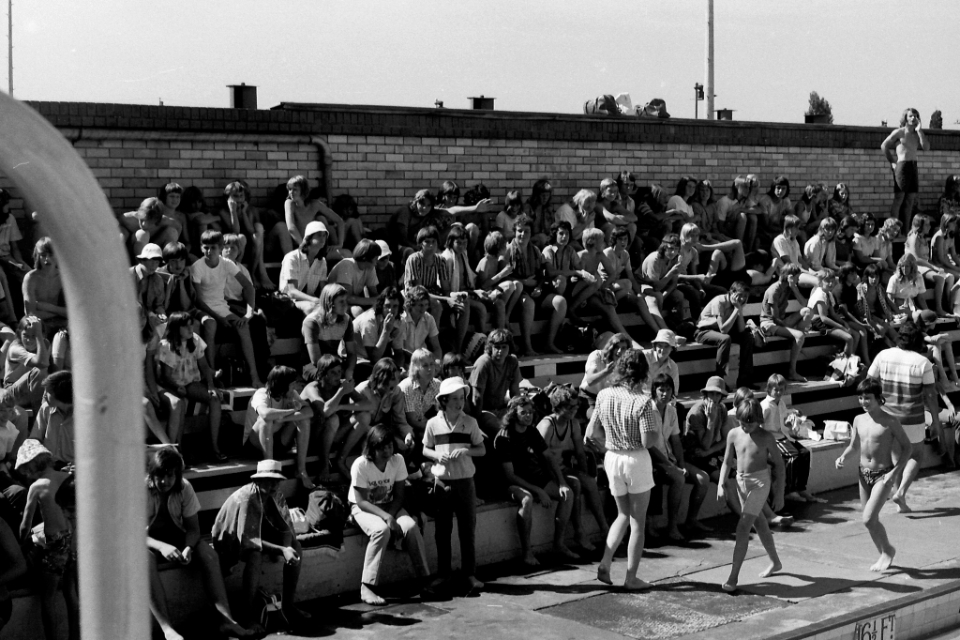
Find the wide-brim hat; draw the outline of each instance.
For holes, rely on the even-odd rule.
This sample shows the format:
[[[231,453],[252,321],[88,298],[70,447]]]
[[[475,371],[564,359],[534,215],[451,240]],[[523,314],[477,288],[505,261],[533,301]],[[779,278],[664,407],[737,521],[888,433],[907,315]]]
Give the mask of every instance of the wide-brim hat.
[[[154,243],[147,243],[141,250],[140,254],[135,258],[140,259],[153,259],[162,260],[162,250],[160,246]]]
[[[441,383],[439,391],[437,392],[436,397],[450,395],[462,389],[468,389],[469,387],[461,377],[452,377],[444,379]]]
[[[726,395],[727,392],[723,378],[719,376],[713,376],[708,379],[705,387],[701,391],[702,393],[713,392],[718,392]]]
[[[284,480],[285,476],[281,473],[282,467],[281,463],[276,460],[267,459],[257,463],[257,472],[250,477],[253,479],[269,479]]]
[[[18,469],[31,461],[40,455],[52,453],[38,440],[34,439],[28,439],[23,442],[18,452],[14,469]]]
[[[327,228],[323,222],[316,220],[309,222],[306,226],[304,233],[305,238],[317,233],[322,233],[330,236]]]
[[[666,344],[674,348],[678,347],[676,335],[671,329],[660,329],[658,332],[652,344],[662,343]]]

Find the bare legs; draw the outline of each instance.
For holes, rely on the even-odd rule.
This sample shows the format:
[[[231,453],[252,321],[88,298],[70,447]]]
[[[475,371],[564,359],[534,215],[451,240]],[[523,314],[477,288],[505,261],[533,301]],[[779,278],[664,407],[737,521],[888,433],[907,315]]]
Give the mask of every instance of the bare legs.
[[[881,555],[877,562],[870,567],[870,571],[883,571],[889,568],[897,551],[890,543],[885,528],[879,520],[880,512],[885,502],[890,489],[885,481],[878,482],[868,489],[861,478],[859,485],[861,503],[863,508],[862,521],[869,533],[878,551]]]
[[[730,575],[722,587],[724,591],[732,592],[737,589],[740,571],[748,548],[751,528],[755,528],[762,543],[771,561],[769,567],[760,573],[760,577],[765,578],[782,569],[782,565],[777,554],[772,534],[765,519],[752,514],[741,514],[736,531],[736,541]]]
[[[598,579],[607,584],[612,584],[610,577],[610,569],[615,551],[619,547],[629,524],[630,530],[626,578],[624,585],[626,589],[635,590],[650,588],[650,584],[636,577],[642,553],[644,538],[644,525],[650,497],[650,491],[637,494],[628,494],[615,497],[619,514],[612,524],[607,535],[603,557],[598,568]]]

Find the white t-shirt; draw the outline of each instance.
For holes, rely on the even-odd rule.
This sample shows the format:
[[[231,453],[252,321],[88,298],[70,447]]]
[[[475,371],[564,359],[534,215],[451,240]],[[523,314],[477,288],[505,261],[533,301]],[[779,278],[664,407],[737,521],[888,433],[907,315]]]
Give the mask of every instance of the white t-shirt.
[[[394,454],[387,463],[384,471],[380,471],[374,462],[362,456],[356,459],[351,468],[351,484],[348,495],[348,501],[353,504],[357,503],[360,498],[354,489],[358,487],[368,489],[367,501],[376,505],[386,504],[392,501],[394,483],[406,480],[408,476],[403,458],[400,454]]]
[[[375,269],[361,270],[354,259],[347,258],[337,263],[329,273],[328,282],[340,284],[346,288],[348,295],[363,297],[376,295],[379,282],[377,278]],[[363,293],[366,287],[367,293]]]
[[[782,233],[773,240],[772,246],[775,253],[780,256],[785,256],[789,257],[792,264],[800,264],[801,249],[797,240],[788,240]]]
[[[682,213],[685,219],[689,220],[694,217],[694,212],[692,206],[685,201],[680,195],[674,195],[669,200],[667,206],[667,210],[674,209]]]
[[[240,271],[236,264],[221,257],[216,268],[209,267],[204,259],[197,260],[190,268],[192,281],[195,285],[198,297],[214,312],[222,317],[227,316],[230,312],[225,296],[226,285],[228,277],[235,277]]]

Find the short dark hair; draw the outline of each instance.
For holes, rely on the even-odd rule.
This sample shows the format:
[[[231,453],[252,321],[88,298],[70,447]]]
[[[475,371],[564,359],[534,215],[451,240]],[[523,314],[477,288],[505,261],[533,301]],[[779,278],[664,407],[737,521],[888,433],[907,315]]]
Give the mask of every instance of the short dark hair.
[[[420,229],[417,234],[416,239],[417,246],[424,241],[431,238],[435,240],[439,243],[440,236],[437,227],[432,225],[430,225]]]
[[[372,461],[375,457],[376,453],[390,445],[394,445],[394,434],[392,429],[382,424],[379,424],[372,427],[368,433],[363,448],[363,456],[367,459]]]
[[[659,373],[654,379],[651,384],[651,392],[655,392],[662,387],[666,387],[670,389],[671,393],[675,393],[674,382],[672,377],[666,373]]]
[[[338,355],[330,354],[322,354],[316,363],[316,371],[313,380],[318,381],[326,375],[331,370],[336,367],[343,367],[343,360]]]
[[[911,351],[920,352],[923,347],[923,334],[913,320],[908,320],[900,325],[897,337],[897,346],[902,349]]]
[[[882,383],[877,378],[866,377],[858,384],[857,389],[858,395],[864,395],[871,394],[875,396],[880,404],[884,404],[885,400],[883,393]]]
[[[280,398],[288,392],[291,385],[298,377],[297,373],[293,368],[281,365],[273,367],[267,376],[265,383],[265,387],[269,396],[275,399]]]
[[[147,470],[150,481],[153,482],[156,477],[172,473],[176,476],[176,480],[172,489],[173,492],[178,492],[182,490],[182,486],[184,466],[184,460],[180,454],[174,446],[164,446],[158,448],[150,453],[147,460]]]
[[[394,360],[388,357],[383,357],[372,368],[369,378],[369,388],[378,393],[383,386],[390,381],[396,379],[399,369]]]
[[[186,260],[189,258],[189,253],[185,245],[180,242],[174,241],[166,244],[162,250],[162,257],[164,262],[181,259]]]
[[[73,404],[72,372],[68,370],[53,373],[49,375],[43,380],[42,385],[45,391],[49,393],[58,401],[67,404]]]
[[[378,244],[372,240],[365,238],[359,241],[354,248],[353,255],[355,262],[374,262],[382,255],[382,250]]]
[[[400,290],[394,286],[388,286],[379,294],[374,305],[374,312],[375,316],[383,316],[385,304],[389,300],[395,300],[399,302],[401,310],[404,306],[404,297]]]
[[[218,245],[222,247],[224,243],[223,238],[223,234],[219,231],[210,229],[203,232],[201,236],[201,245]]]
[[[759,401],[755,397],[743,402],[736,407],[736,415],[737,419],[743,422],[750,423],[763,424],[763,410]]]

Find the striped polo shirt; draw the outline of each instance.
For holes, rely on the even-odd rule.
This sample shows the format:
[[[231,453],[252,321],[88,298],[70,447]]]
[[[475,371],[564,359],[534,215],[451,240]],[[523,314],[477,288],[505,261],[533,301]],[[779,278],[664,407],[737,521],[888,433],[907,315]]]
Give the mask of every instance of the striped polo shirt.
[[[475,445],[483,444],[483,435],[476,420],[462,411],[456,423],[451,425],[446,418],[443,411],[426,422],[423,440],[424,447],[432,449],[439,454],[448,453],[455,449],[467,449]],[[471,456],[465,455],[457,459],[444,464],[437,462],[433,464],[431,471],[439,480],[457,480],[474,477],[475,469]]]
[[[881,381],[885,401],[884,409],[899,419],[913,443],[922,441],[925,422],[923,386],[935,384],[932,363],[922,354],[894,347],[886,349],[879,353],[868,370],[868,375]]]

